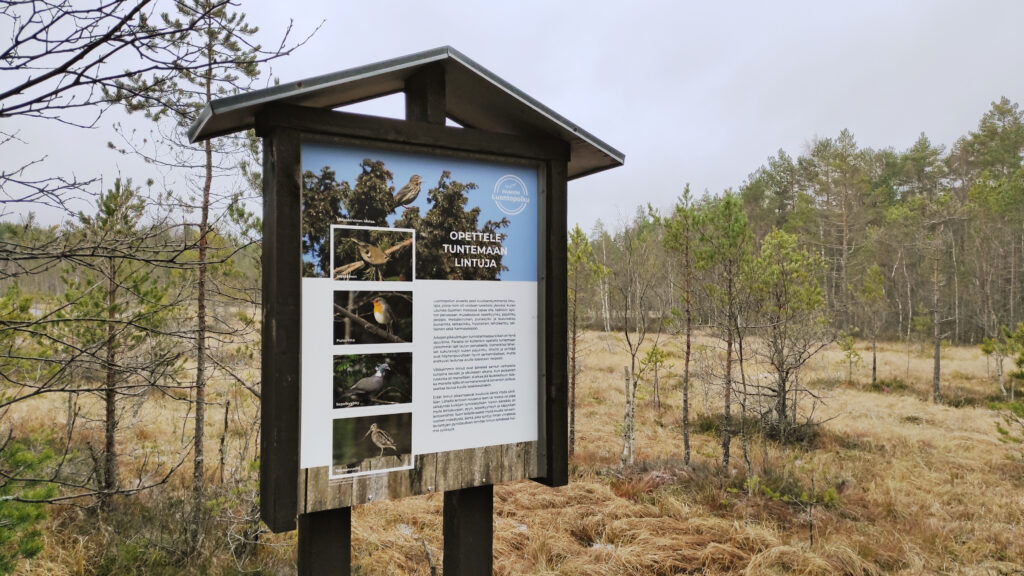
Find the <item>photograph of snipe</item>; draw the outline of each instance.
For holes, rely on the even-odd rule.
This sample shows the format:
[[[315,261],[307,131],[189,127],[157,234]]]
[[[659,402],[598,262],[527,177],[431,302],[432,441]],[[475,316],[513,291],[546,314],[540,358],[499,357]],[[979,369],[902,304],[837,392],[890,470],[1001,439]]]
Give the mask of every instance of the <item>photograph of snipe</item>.
[[[359,291],[339,290],[334,292],[334,318],[333,345],[394,343],[399,344],[412,342],[413,332],[413,291]]]
[[[412,281],[414,277],[414,232],[410,229],[397,229],[377,227],[361,227],[334,225],[331,229],[331,276],[334,280],[357,281]]]
[[[342,408],[410,403],[412,399],[412,352],[407,352],[396,353],[335,355],[333,359],[333,408]]]
[[[333,423],[332,450],[332,469],[330,474],[334,477],[374,471],[411,467],[413,463],[411,442],[412,418],[411,413],[394,414],[335,419]]]

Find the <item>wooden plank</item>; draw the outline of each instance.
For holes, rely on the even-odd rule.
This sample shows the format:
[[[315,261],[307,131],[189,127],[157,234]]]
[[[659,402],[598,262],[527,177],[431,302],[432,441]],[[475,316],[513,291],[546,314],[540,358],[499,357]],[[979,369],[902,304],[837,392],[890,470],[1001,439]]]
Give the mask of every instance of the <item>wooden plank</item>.
[[[524,472],[526,477],[531,479],[544,478],[546,475],[545,461],[540,457],[541,455],[538,450],[539,442],[529,442],[524,446],[523,461],[525,468]]]
[[[502,459],[502,446],[498,445],[484,448],[482,467],[481,484],[495,484],[500,482]]]
[[[417,121],[438,125],[444,125],[446,121],[446,88],[445,69],[443,64],[435,63],[423,67],[405,81],[406,107],[406,120]]]
[[[351,507],[300,515],[298,521],[297,566],[299,576],[349,576],[351,572]]]
[[[477,487],[445,492],[443,514],[443,534],[444,546],[443,575],[448,576],[475,576],[493,573],[493,485],[489,484]]]
[[[461,468],[455,452],[443,452],[437,454],[436,485],[435,491],[445,491],[455,489],[461,487]]]
[[[316,468],[306,469],[305,499],[306,503],[302,511],[307,513],[325,510],[330,508],[329,503],[329,467],[318,467]]]
[[[351,479],[342,479],[333,481],[328,488],[329,492],[327,505],[329,509],[348,507],[353,505],[352,499],[353,489],[353,484]]]
[[[462,480],[460,488],[465,488],[479,486],[486,483],[482,480],[485,466],[485,448],[476,448],[461,451],[460,463]]]
[[[366,476],[360,476],[352,479],[352,501],[353,505],[360,505],[368,502],[369,488],[369,478]]]
[[[414,495],[429,493],[435,491],[436,478],[437,454],[427,454],[416,457],[415,467],[410,475],[412,484],[411,489]]]
[[[397,471],[390,474],[388,478],[386,499],[395,500],[414,495],[419,494],[419,492],[414,492],[412,479],[416,469],[405,471]]]
[[[502,445],[501,468],[499,482],[507,482],[526,478],[525,474],[525,467],[523,461],[523,443]]]
[[[300,242],[300,145],[298,133],[288,129],[276,129],[266,135],[264,143],[264,190],[262,276],[263,302],[261,368],[261,418],[262,422],[260,464],[261,517],[273,532],[295,530],[298,508],[299,434],[300,312],[301,249]]]
[[[527,137],[433,124],[428,122],[391,119],[283,104],[276,104],[266,107],[257,118],[256,133],[261,136],[277,127],[290,127],[308,134],[348,137],[383,142],[417,145],[452,151],[472,152],[539,160],[555,159],[568,161],[570,154],[570,145],[562,140],[537,137]]]
[[[390,474],[378,474],[367,477],[367,495],[366,502],[370,503],[382,501],[387,499]]]

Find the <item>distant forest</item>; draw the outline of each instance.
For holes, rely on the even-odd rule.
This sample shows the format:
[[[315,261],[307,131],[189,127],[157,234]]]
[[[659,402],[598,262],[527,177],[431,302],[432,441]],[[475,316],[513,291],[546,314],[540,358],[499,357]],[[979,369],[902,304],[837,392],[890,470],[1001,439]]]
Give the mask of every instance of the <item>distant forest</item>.
[[[772,232],[794,236],[797,247],[821,261],[816,273],[830,324],[843,334],[896,340],[933,339],[969,344],[1001,336],[1001,326],[1012,328],[1024,318],[1024,117],[1018,104],[1002,97],[980,119],[976,129],[958,139],[950,148],[934,144],[924,133],[906,150],[861,148],[852,132],[844,130],[834,137],[816,139],[796,158],[781,149],[756,169],[738,189],[698,197],[687,190],[671,214],[662,214],[649,207],[638,208],[634,219],[614,231],[599,221],[587,235],[592,261],[609,272],[585,283],[579,295],[580,321],[589,327],[608,330],[621,325],[625,294],[614,287],[614,271],[634,257],[637,241],[649,243],[648,267],[660,276],[647,300],[652,316],[680,307],[685,255],[672,247],[668,237],[683,219],[692,225],[694,251],[714,250],[713,232],[698,227],[740,226],[737,279],[745,262],[754,259]],[[707,219],[724,204],[742,210],[742,221],[722,222]],[[712,325],[710,308],[695,301],[696,324]],[[708,277],[710,267],[696,260],[693,267],[706,283],[721,284],[721,278]]]

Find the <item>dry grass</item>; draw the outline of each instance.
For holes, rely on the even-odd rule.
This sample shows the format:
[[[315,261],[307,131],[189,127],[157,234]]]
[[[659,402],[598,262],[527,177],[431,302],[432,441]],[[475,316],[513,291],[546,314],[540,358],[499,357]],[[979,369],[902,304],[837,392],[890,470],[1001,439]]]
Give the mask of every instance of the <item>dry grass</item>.
[[[637,468],[619,471],[620,429],[624,398],[622,366],[628,359],[617,335],[587,333],[578,395],[577,444],[571,485],[554,490],[527,481],[495,487],[495,572],[502,575],[849,574],[1024,574],[1024,460],[1019,446],[1000,443],[995,427],[996,414],[984,404],[999,388],[988,375],[985,357],[974,348],[947,348],[943,357],[943,389],[956,407],[930,403],[932,359],[911,348],[898,344],[880,344],[879,378],[902,385],[870,391],[870,345],[858,343],[862,359],[846,383],[846,360],[832,347],[811,362],[802,378],[825,394],[815,417],[827,420],[812,446],[779,446],[754,439],[752,447],[754,482],[747,482],[738,439],[734,443],[732,474],[724,480],[718,473],[718,437],[693,435],[693,466],[681,467],[682,445],[679,426],[681,347],[678,341],[662,341],[674,367],[664,381],[662,410],[653,408],[647,383],[640,385]],[[442,566],[441,495],[432,495],[356,508],[353,519],[353,557],[360,575],[430,575],[430,562]],[[80,519],[55,519],[43,556],[25,567],[24,574],[93,574],[88,561],[101,555],[105,541],[96,535],[82,536]],[[180,413],[141,419],[135,434],[140,446],[181,437]],[[256,556],[269,573],[289,573],[293,535],[265,536],[270,545]],[[812,507],[784,500],[805,493],[820,496],[831,490],[831,498]],[[46,426],[45,414],[21,413],[18,427]],[[702,393],[693,390],[693,416],[717,411],[717,406],[702,406]],[[213,409],[210,454],[216,454],[221,414]],[[232,573],[232,561],[213,564],[218,573]],[[240,450],[243,433],[234,432],[235,454]]]

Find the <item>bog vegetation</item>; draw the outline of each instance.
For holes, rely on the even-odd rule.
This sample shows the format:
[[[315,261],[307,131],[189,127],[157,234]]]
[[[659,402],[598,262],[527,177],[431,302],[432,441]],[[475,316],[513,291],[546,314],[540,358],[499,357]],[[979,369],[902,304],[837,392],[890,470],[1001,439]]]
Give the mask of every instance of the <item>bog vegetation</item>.
[[[864,149],[849,131],[815,140],[795,158],[780,149],[734,190],[696,195],[686,188],[670,211],[639,207],[633,220],[569,234],[571,485],[555,491],[525,482],[496,488],[496,570],[502,574],[756,574],[1021,573],[1024,562],[1024,407],[1018,382],[1024,375],[1024,112],[1002,97],[948,150],[922,135],[909,148]],[[0,164],[0,574],[276,574],[294,571],[294,536],[266,533],[258,518],[260,225],[243,200],[259,194],[258,144],[250,137],[188,147],[181,133],[208,98],[246,88],[266,60],[284,56],[301,41],[269,52],[249,42],[254,31],[225,1],[192,0],[163,15],[146,1],[113,3],[76,12],[77,26],[56,37],[72,17],[60,2],[39,1],[0,7],[16,28],[2,74],[15,89],[0,94],[0,116],[67,122],[79,108],[97,113],[118,107],[145,115],[167,139],[139,143],[123,133],[116,149],[182,175],[181,186],[169,191],[150,173],[117,180],[100,190],[41,161],[19,166]],[[356,574],[426,574],[441,563],[441,497],[434,495],[358,508],[353,521]],[[40,204],[66,210],[83,195],[91,205],[60,226],[41,226],[31,214]],[[365,186],[396,188],[385,170]],[[119,75],[96,72],[116,59]],[[46,42],[35,33],[56,22]],[[42,62],[53,74],[31,73]]]

